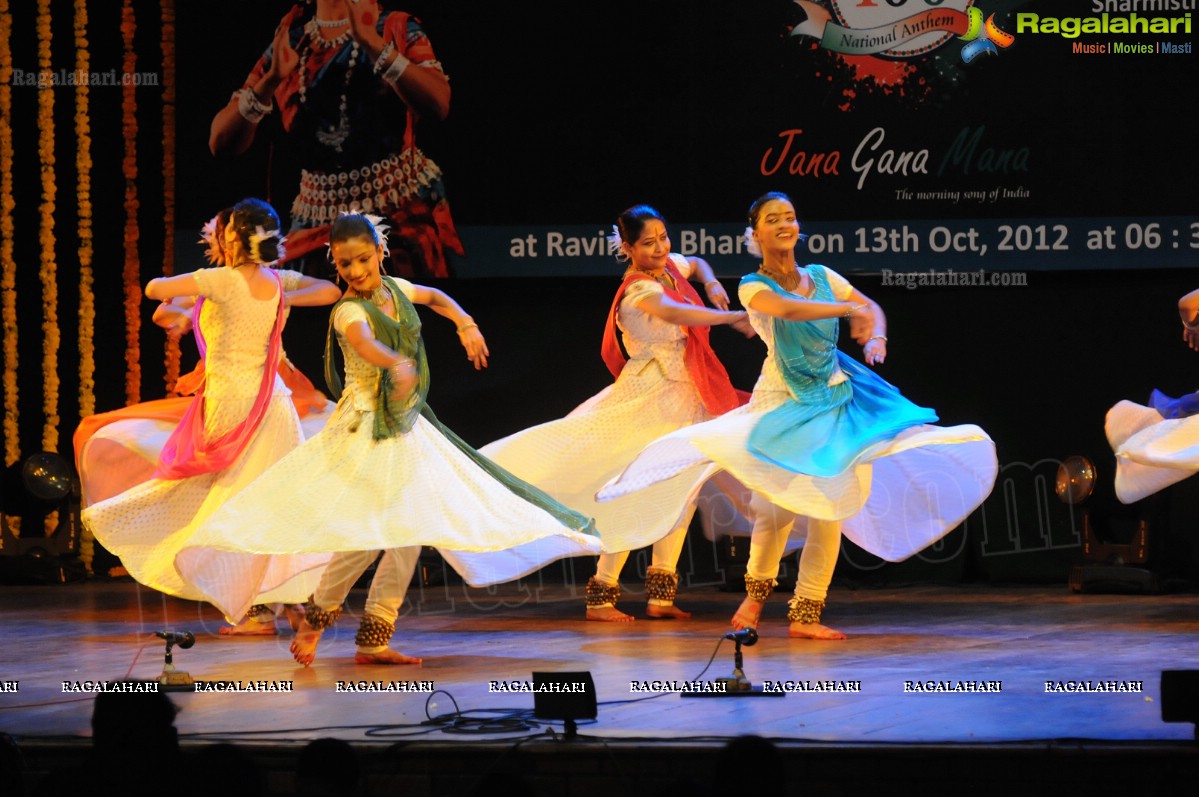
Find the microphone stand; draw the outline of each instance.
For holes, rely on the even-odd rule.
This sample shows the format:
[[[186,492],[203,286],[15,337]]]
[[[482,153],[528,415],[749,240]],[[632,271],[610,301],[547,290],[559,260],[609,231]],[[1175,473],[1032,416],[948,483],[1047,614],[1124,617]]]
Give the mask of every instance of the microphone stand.
[[[164,691],[194,691],[195,682],[189,673],[176,670],[173,661],[172,647],[178,642],[176,635],[161,633],[156,634],[166,640],[163,671],[157,680],[162,687]],[[181,643],[181,647],[190,647],[190,644]]]

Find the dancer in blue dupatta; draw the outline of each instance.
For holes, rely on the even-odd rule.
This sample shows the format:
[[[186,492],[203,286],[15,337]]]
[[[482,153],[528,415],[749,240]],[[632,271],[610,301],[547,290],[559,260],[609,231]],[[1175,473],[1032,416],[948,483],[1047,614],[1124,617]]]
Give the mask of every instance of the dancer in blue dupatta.
[[[669,434],[647,447],[623,474],[599,491],[601,501],[624,495],[704,461],[714,463],[752,491],[748,502],[754,521],[746,578],[747,596],[733,617],[734,628],[757,627],[766,600],[775,587],[781,556],[802,543],[799,572],[788,614],[791,637],[843,639],[846,635],[820,623],[843,535],[888,562],[904,560],[948,533],[989,495],[997,472],[994,444],[978,426],[935,427],[936,414],[907,400],[892,385],[837,349],[840,319],[846,317],[868,365],[882,364],[887,355],[887,323],[881,308],[833,270],[814,264],[799,269],[793,252],[801,237],[794,205],[786,195],[774,192],[758,199],[750,208],[747,236],[751,252],[763,258],[758,272],[743,278],[738,295],[768,352],[749,404],[710,421]]]

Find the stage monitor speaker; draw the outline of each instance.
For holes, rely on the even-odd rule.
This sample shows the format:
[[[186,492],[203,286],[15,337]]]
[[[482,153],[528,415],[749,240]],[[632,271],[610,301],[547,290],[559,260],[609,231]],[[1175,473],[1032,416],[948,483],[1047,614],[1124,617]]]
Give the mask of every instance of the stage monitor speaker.
[[[1161,672],[1160,692],[1162,721],[1167,722],[1184,722],[1199,723],[1199,670],[1170,670]],[[1195,730],[1199,735],[1199,724]]]
[[[534,691],[534,717],[538,719],[565,721],[566,739],[573,739],[577,734],[576,720],[597,718],[597,702],[593,678],[589,671],[564,672],[532,672]]]

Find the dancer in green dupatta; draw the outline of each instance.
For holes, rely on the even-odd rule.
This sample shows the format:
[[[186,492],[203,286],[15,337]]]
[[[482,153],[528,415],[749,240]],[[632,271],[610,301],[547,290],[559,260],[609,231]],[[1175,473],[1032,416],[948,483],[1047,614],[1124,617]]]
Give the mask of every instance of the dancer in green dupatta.
[[[329,255],[348,290],[331,313],[326,372],[338,407],[324,429],[261,477],[245,496],[229,503],[213,516],[195,550],[181,553],[176,565],[203,584],[214,603],[233,616],[251,596],[239,588],[238,568],[252,569],[255,561],[270,553],[332,553],[290,648],[296,661],[307,666],[313,661],[321,635],[336,619],[354,582],[379,558],[357,634],[355,662],[366,664],[409,664],[421,661],[388,646],[421,546],[432,546],[474,587],[514,580],[561,557],[601,553],[602,545],[590,519],[570,511],[477,453],[439,423],[426,403],[429,375],[415,303],[426,305],[455,324],[462,345],[477,369],[487,366],[488,349],[475,321],[452,299],[440,290],[381,275],[385,239],[370,218],[354,214],[340,217],[333,225]],[[203,547],[242,552],[242,556],[220,572],[206,569]],[[344,380],[335,360],[339,352],[344,361]]]

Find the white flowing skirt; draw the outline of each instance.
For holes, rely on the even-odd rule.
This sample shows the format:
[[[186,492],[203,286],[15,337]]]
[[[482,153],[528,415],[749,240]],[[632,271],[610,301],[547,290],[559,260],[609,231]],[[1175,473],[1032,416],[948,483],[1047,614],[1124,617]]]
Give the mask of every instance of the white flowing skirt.
[[[339,551],[380,550],[418,545],[435,547],[472,587],[516,579],[561,557],[602,552],[598,536],[567,527],[546,511],[512,493],[473,462],[422,416],[407,434],[377,441],[372,438],[373,414],[358,412],[343,400],[324,430],[283,458],[249,488],[226,502],[176,556],[177,569],[230,617],[240,616],[255,598],[245,574],[260,570],[275,555],[316,556]]]
[[[670,433],[644,449],[630,465],[599,492],[598,500],[620,499],[646,487],[700,466],[714,466],[775,504],[800,515],[789,549],[806,537],[804,518],[842,521],[842,533],[860,547],[887,561],[902,561],[935,542],[964,520],[992,491],[998,468],[993,441],[976,425],[942,427],[921,424],[863,451],[849,468],[835,477],[824,478],[789,471],[755,457],[748,448],[749,436],[760,417],[789,399],[785,392],[756,392],[750,403],[716,419]]]
[[[1105,432],[1116,457],[1115,487],[1117,496],[1123,503],[1134,503],[1190,476],[1199,470],[1199,415],[1167,420],[1155,409],[1125,400],[1112,407],[1105,419]]]

